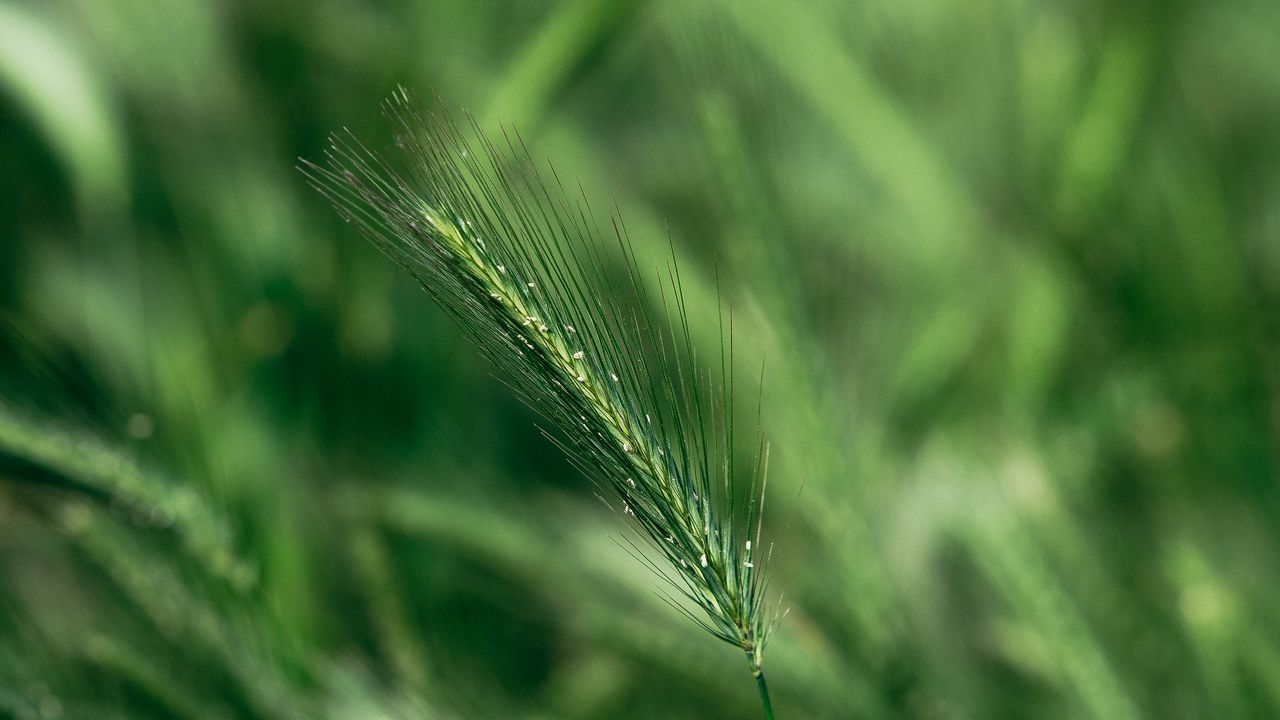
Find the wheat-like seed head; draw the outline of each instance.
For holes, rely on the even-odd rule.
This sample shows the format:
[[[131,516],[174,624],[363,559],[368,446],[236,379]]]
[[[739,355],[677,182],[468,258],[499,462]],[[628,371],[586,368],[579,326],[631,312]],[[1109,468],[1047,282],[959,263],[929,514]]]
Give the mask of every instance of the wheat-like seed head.
[[[401,88],[385,106],[398,131],[399,164],[369,150],[348,132],[334,136],[325,166],[302,161],[308,179],[381,250],[412,274],[497,367],[500,378],[549,422],[544,431],[593,482],[620,505],[624,518],[642,532],[665,565],[631,544],[632,552],[689,602],[672,604],[716,637],[744,649],[758,675],[763,648],[778,618],[766,613],[764,568],[769,551],[761,552],[759,535],[768,448],[761,435],[756,448],[747,502],[738,504],[734,467],[732,320],[721,313],[720,380],[697,365],[677,266],[672,259],[654,293],[642,279],[624,224],[614,215],[606,236],[584,200],[571,200],[552,169],[550,184],[536,171],[521,140],[504,132],[505,147],[499,148],[473,125],[465,133],[446,114],[423,111]],[[609,261],[603,241],[610,235],[623,262]],[[651,319],[653,309],[666,312],[666,324]]]

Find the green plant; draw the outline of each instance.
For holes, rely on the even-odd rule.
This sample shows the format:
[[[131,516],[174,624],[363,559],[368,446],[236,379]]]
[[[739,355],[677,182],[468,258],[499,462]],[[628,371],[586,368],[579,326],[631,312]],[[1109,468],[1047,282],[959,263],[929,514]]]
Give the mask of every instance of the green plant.
[[[660,278],[656,298],[641,275],[620,217],[609,218],[622,270],[613,267],[600,225],[585,201],[573,201],[552,169],[550,183],[536,169],[518,136],[505,135],[505,146],[494,145],[473,123],[467,132],[446,115],[423,111],[402,88],[385,106],[396,127],[403,166],[366,147],[349,133],[334,137],[326,166],[304,161],[303,170],[318,189],[381,250],[413,275],[495,366],[501,379],[548,422],[547,436],[610,498],[651,547],[648,553],[628,540],[632,554],[664,580],[686,603],[668,595],[671,604],[712,635],[745,652],[768,718],[774,716],[762,668],[764,647],[781,616],[765,604],[767,551],[762,551],[760,531],[769,447],[761,434],[755,447],[744,504],[736,467],[732,315],[721,314],[720,378],[700,367],[689,333],[689,316],[674,258]],[[653,320],[650,312],[661,307],[666,323]]]

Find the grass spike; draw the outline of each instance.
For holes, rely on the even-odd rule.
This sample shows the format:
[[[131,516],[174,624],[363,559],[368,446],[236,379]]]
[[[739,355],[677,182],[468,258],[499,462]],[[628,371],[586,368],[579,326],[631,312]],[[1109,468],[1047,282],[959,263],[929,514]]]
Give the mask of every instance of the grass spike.
[[[546,421],[541,429],[598,488],[600,497],[648,540],[651,553],[627,550],[688,602],[664,597],[710,634],[745,651],[769,717],[773,717],[762,675],[763,649],[777,621],[764,602],[766,561],[747,549],[752,541],[758,549],[768,448],[764,441],[749,469],[750,495],[740,505],[734,480],[733,314],[720,307],[720,379],[698,361],[674,247],[654,300],[641,279],[632,242],[616,209],[608,220],[624,274],[619,282],[600,227],[580,185],[575,201],[549,162],[549,179],[538,171],[523,137],[503,128],[501,146],[484,134],[472,118],[464,130],[447,113],[426,111],[400,87],[383,106],[396,131],[396,161],[370,150],[348,131],[333,136],[325,164],[302,161],[301,169],[315,187],[377,247],[410,273],[495,366],[501,380]],[[665,572],[650,556],[665,559]]]

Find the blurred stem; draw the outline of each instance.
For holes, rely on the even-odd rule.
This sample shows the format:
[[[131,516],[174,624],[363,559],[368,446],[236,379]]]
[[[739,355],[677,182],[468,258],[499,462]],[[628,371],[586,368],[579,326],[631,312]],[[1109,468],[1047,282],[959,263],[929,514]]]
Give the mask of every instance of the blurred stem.
[[[368,606],[368,612],[381,647],[387,654],[390,664],[398,679],[417,691],[424,691],[430,684],[428,654],[416,636],[400,589],[396,583],[393,561],[385,542],[372,525],[364,523],[352,531],[352,550]]]
[[[523,49],[518,52],[503,80],[492,94],[482,127],[497,127],[504,121],[512,125],[519,125],[527,133],[536,130],[555,95],[563,89],[581,69],[584,58],[607,42],[637,9],[638,3],[607,0],[573,0],[560,4]]]
[[[877,76],[846,47],[831,21],[802,2],[794,5],[740,1],[724,3],[728,17],[819,116],[827,120],[862,168],[886,188],[916,225],[913,234],[921,244],[913,248],[901,247],[900,252],[917,252],[931,257],[956,246],[954,238],[966,236],[975,227],[978,209],[965,184],[955,177],[944,155],[917,126],[911,113],[886,89]],[[796,52],[795,47],[806,47],[807,52]]]

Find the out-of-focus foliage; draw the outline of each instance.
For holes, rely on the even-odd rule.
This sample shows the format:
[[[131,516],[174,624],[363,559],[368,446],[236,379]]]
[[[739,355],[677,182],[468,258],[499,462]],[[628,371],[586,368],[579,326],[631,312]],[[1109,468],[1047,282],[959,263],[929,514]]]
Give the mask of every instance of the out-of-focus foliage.
[[[717,348],[716,292],[733,308],[743,368],[766,362],[764,420],[774,444],[767,523],[777,544],[773,581],[792,610],[772,646],[769,672],[780,718],[1244,718],[1280,716],[1280,387],[1280,4],[1273,2],[922,1],[522,2],[58,0],[0,6],[0,669],[0,718],[754,718],[760,712],[739,652],[705,639],[653,594],[654,578],[611,540],[623,527],[533,426],[533,418],[420,290],[347,227],[293,169],[298,156],[319,157],[330,129],[390,140],[377,105],[399,82],[471,111],[488,132],[511,126],[603,213],[616,204],[644,263],[663,262],[673,241],[698,343]]]

